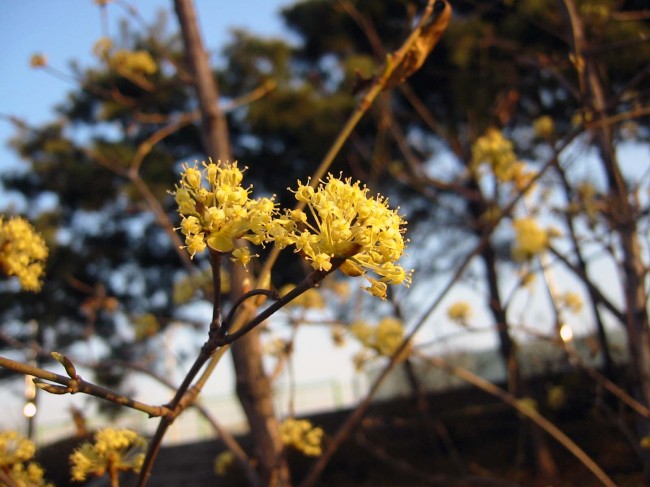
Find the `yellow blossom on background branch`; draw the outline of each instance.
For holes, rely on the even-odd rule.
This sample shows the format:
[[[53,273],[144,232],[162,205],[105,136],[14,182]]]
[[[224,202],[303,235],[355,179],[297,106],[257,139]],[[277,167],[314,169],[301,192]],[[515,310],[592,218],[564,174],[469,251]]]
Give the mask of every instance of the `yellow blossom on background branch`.
[[[41,280],[44,274],[44,267],[48,252],[45,242],[42,236],[38,234],[29,222],[22,218],[12,218],[5,220],[0,215],[0,269],[8,276],[16,276],[22,288],[27,291],[39,291],[41,287]]]
[[[15,431],[5,431],[0,433],[0,468],[4,468],[18,463],[22,463],[27,461],[33,457],[35,453],[35,447],[32,442]]]
[[[543,139],[547,139],[551,138],[555,130],[554,123],[553,119],[549,115],[544,115],[539,117],[533,121],[533,129],[535,136]]]
[[[391,356],[395,354],[404,339],[404,328],[402,323],[399,319],[392,317],[385,317],[374,327],[363,321],[358,321],[351,324],[350,329],[351,334],[365,347],[374,350],[380,355],[387,356]]]
[[[501,131],[493,127],[486,129],[485,134],[478,138],[472,146],[472,158],[470,169],[474,172],[478,174],[479,169],[483,166],[487,166],[499,182],[504,183],[511,183],[517,191],[522,191],[529,188],[530,182],[535,173],[528,170],[526,164],[518,159],[514,151],[514,146],[512,142],[504,136]]]
[[[558,297],[558,305],[567,310],[573,313],[579,313],[583,306],[583,302],[581,296],[577,293],[569,291],[563,294]]]
[[[512,181],[517,166],[518,160],[516,156],[512,142],[503,136],[502,132],[495,128],[488,128],[485,134],[477,139],[472,146],[472,168],[476,170],[483,164],[488,165],[498,180],[502,182]]]
[[[325,309],[326,305],[325,301],[318,289],[313,288],[308,290],[289,303],[287,307],[291,308],[295,307],[299,307],[315,309]],[[284,296],[296,287],[294,284],[286,284],[279,291],[280,296]]]
[[[121,72],[135,74],[150,75],[154,74],[158,69],[155,61],[149,52],[140,50],[139,51],[117,50],[110,59],[110,64],[116,69]]]
[[[114,475],[120,471],[139,471],[145,458],[144,452],[147,444],[146,440],[135,432],[125,429],[106,428],[97,432],[94,437],[95,443],[85,443],[72,453],[70,457],[72,478],[77,481],[83,481],[89,476],[101,476],[107,473]]]
[[[215,474],[219,476],[223,476],[227,474],[229,470],[233,467],[235,460],[234,454],[230,451],[224,451],[215,458],[214,467]]]
[[[551,238],[556,235],[556,232],[543,229],[534,218],[528,217],[513,220],[513,225],[515,232],[515,244],[512,251],[513,257],[517,260],[528,260],[547,249]]]
[[[450,319],[460,324],[465,325],[470,317],[472,316],[472,307],[468,302],[464,301],[457,301],[450,306],[447,310],[447,314]]]
[[[35,462],[29,462],[35,454],[35,447],[32,442],[15,431],[4,431],[0,433],[0,471],[14,483],[12,485],[23,487],[53,487],[53,484],[49,483],[44,480],[44,473],[42,468]],[[0,481],[0,486],[5,484]]]
[[[319,427],[314,427],[309,420],[300,420],[293,418],[288,418],[280,424],[280,433],[281,439],[284,445],[292,447],[308,456],[320,456],[322,453],[322,442],[324,435],[324,431]]]
[[[41,53],[36,53],[31,56],[30,61],[30,67],[35,68],[42,68],[46,66],[47,64],[47,56]]]

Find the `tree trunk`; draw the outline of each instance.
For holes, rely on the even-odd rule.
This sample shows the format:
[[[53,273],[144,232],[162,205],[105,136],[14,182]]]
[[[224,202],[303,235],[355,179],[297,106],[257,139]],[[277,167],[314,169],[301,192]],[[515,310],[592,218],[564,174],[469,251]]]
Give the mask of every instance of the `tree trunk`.
[[[248,420],[256,447],[261,477],[265,485],[290,485],[289,472],[279,434],[279,425],[274,411],[271,384],[263,369],[262,354],[258,331],[254,330],[235,343],[231,347],[236,375],[237,393]],[[216,159],[231,160],[228,132],[225,118],[219,106],[218,90],[200,34],[196,14],[192,0],[175,0],[175,9],[181,28],[187,55],[187,62],[193,76],[202,119],[201,131],[204,148],[209,155]],[[232,297],[235,301],[240,294],[245,272],[242,268],[242,272],[233,272]]]
[[[236,388],[238,396],[247,417],[254,442],[263,486],[287,486],[291,483],[280,437],[279,428],[274,409],[271,385],[263,368],[261,347],[258,327],[238,340],[231,349],[236,371]]]
[[[489,306],[496,328],[499,339],[499,348],[505,368],[508,390],[513,396],[520,398],[526,395],[526,387],[523,379],[516,351],[516,346],[509,329],[506,310],[500,295],[497,267],[497,257],[493,247],[489,241],[484,245],[480,255],[484,263],[489,296]],[[521,441],[530,445],[535,466],[541,478],[550,481],[557,478],[558,469],[549,448],[545,436],[538,426],[525,419],[521,422]],[[488,203],[485,199],[479,185],[473,182],[470,189],[475,192],[479,200],[470,202],[469,209],[474,219],[475,225],[475,233],[478,238],[490,238],[485,232],[493,230],[482,223]]]
[[[629,350],[638,383],[639,393],[646,406],[650,404],[650,337],[646,307],[646,295],[644,283],[645,271],[638,238],[638,231],[636,223],[637,210],[630,200],[629,192],[618,162],[612,128],[608,123],[601,123],[594,128],[595,142],[606,174],[609,193],[607,214],[612,232],[618,232],[622,254],[622,265],[623,283],[626,312],[625,316]],[[577,57],[578,69],[585,108],[594,112],[596,122],[607,119],[609,105],[605,92],[605,86],[600,74],[604,71],[595,57],[587,55],[588,42],[583,24],[573,0],[563,0],[572,36],[574,53]]]
[[[639,243],[636,221],[638,209],[631,200],[617,157],[612,126],[605,122],[609,114],[611,104],[606,95],[606,88],[601,73],[605,72],[595,56],[588,53],[590,47],[585,28],[574,0],[563,0],[577,68],[585,110],[593,111],[595,126],[593,130],[596,145],[606,174],[608,188],[608,207],[606,212],[612,232],[618,233],[620,242],[625,310],[625,322],[631,365],[635,381],[635,395],[640,402],[646,406],[650,406],[650,333],[648,316],[646,308],[647,296],[645,288],[645,268]],[[646,436],[650,431],[650,425],[644,418],[638,417],[639,436]],[[650,479],[650,453],[644,456],[646,475],[646,479]]]
[[[484,245],[480,255],[485,266],[486,278],[488,286],[490,311],[494,320],[499,340],[499,350],[505,366],[508,389],[511,394],[518,396],[521,385],[521,380],[518,361],[516,355],[515,345],[508,328],[506,313],[500,295],[498,284],[498,276],[496,266],[496,254],[490,242]],[[475,180],[469,183],[469,190],[473,192],[478,200],[469,201],[468,208],[474,221],[474,233],[479,239],[490,238],[485,232],[492,230],[482,223],[487,205],[480,187]]]

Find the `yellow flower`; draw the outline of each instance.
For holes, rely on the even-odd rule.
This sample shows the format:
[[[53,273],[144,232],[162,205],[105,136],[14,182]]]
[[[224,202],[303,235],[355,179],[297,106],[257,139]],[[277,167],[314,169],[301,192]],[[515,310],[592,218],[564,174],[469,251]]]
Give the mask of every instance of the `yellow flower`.
[[[565,388],[561,385],[557,385],[549,389],[547,394],[546,401],[549,407],[553,410],[560,410],[566,404],[567,400],[567,396]]]
[[[95,55],[100,58],[106,58],[109,54],[113,44],[111,39],[107,37],[102,37],[97,40],[93,46],[92,50]]]
[[[208,290],[208,294],[213,293],[212,286],[213,286],[212,271],[210,268],[205,268],[201,272],[183,276],[174,282],[172,297],[174,304],[179,305],[188,303],[200,289]],[[225,294],[230,292],[230,275],[227,270],[222,267],[220,273],[220,291]]]
[[[356,321],[350,325],[350,331],[355,338],[365,347],[373,350],[379,354],[385,356],[391,356],[395,354],[404,339],[404,329],[401,321],[393,317],[384,317],[375,328],[363,321]]]
[[[404,329],[400,320],[392,317],[386,317],[380,321],[375,332],[375,347],[380,354],[386,356],[391,356],[396,353],[404,338]]]
[[[335,295],[341,299],[348,299],[350,292],[349,284],[347,281],[330,279],[330,280],[326,282],[325,286],[326,286],[333,291]]]
[[[0,468],[11,466],[15,464],[26,462],[32,458],[35,452],[35,447],[32,442],[15,431],[5,431],[0,433]]]
[[[310,288],[286,305],[289,307],[300,307],[316,309],[325,309],[325,302],[319,290],[315,288]],[[283,296],[287,294],[296,287],[294,284],[285,284],[279,291],[280,296]]]
[[[70,457],[72,478],[77,481],[84,481],[89,475],[100,476],[110,471],[140,471],[145,456],[146,440],[131,430],[107,428],[97,432],[94,437],[95,443],[85,443],[73,452]]]
[[[7,276],[17,276],[22,288],[28,291],[39,291],[41,287],[41,279],[44,273],[44,267],[48,252],[44,239],[34,229],[31,224],[22,218],[12,218],[6,221],[0,215],[0,268]]]
[[[361,187],[359,182],[352,183],[350,178],[343,180],[334,177],[330,174],[327,180],[320,183],[316,189],[299,182],[294,194],[297,200],[306,204],[306,211],[298,210],[287,211],[270,226],[269,235],[281,249],[294,244],[296,251],[305,256],[315,270],[330,271],[333,258],[346,259],[339,269],[348,276],[364,276],[371,284],[366,290],[379,297],[386,298],[386,284],[410,284],[412,271],[406,271],[395,263],[403,254],[406,242],[403,237],[405,221],[393,210],[388,207],[387,199],[381,196],[369,197],[367,187]],[[377,275],[379,279],[368,276],[368,271]]]
[[[526,411],[535,412],[538,410],[538,405],[536,400],[530,397],[524,397],[522,398],[517,400],[517,404],[523,409]]]
[[[111,58],[110,62],[113,67],[119,71],[123,71],[127,73],[146,75],[153,75],[157,70],[157,64],[149,52],[142,50],[135,51],[123,50],[117,50]]]
[[[539,117],[533,121],[533,129],[536,136],[543,139],[549,139],[553,134],[555,129],[553,120],[549,115],[544,115]]]
[[[246,268],[248,263],[249,263],[253,257],[259,257],[259,254],[252,254],[248,248],[244,247],[242,248],[238,248],[233,251],[231,259],[232,261],[241,265]]]
[[[54,484],[47,482],[44,478],[44,471],[40,465],[34,462],[31,462],[25,465],[21,463],[13,465],[8,474],[17,486],[22,487],[54,487]]]
[[[215,457],[214,468],[215,473],[219,476],[224,476],[230,469],[233,466],[235,458],[233,453],[230,451],[224,451]]]
[[[45,481],[43,469],[35,462],[26,463],[34,456],[35,451],[35,447],[32,442],[15,431],[4,431],[0,433],[0,470],[14,482],[10,485],[15,485],[23,487],[53,487],[53,485]]]
[[[577,293],[573,292],[567,292],[559,297],[559,305],[564,307],[570,311],[570,312],[577,313],[582,309],[583,303],[581,296]]]
[[[31,56],[30,61],[30,67],[35,68],[39,68],[43,67],[47,65],[47,58],[44,54],[40,53],[36,53]]]
[[[502,182],[512,181],[516,174],[518,161],[514,151],[512,142],[505,138],[500,130],[493,128],[488,128],[485,134],[477,139],[472,148],[472,169],[476,170],[483,164],[488,165],[497,179]]]
[[[229,253],[235,250],[234,239],[242,238],[256,245],[264,243],[268,226],[276,212],[274,198],[249,199],[250,190],[241,186],[243,174],[236,164],[219,163],[203,163],[204,169],[200,170],[196,167],[185,166],[180,181],[180,185],[174,194],[182,219],[180,230],[185,237],[186,248],[192,257],[201,252],[208,246],[212,249],[222,253]],[[233,254],[233,260],[246,265],[254,255],[242,249]]]
[[[447,311],[447,314],[450,319],[460,324],[466,324],[467,320],[471,317],[472,313],[472,309],[470,304],[465,301],[457,301],[450,306]]]
[[[152,313],[147,313],[140,315],[133,318],[132,323],[135,334],[135,339],[139,341],[156,335],[160,329],[160,325],[158,319]]]
[[[363,321],[355,321],[350,325],[349,329],[352,334],[360,343],[366,347],[371,348],[374,343],[374,331],[372,327],[367,323]]]
[[[309,420],[300,420],[293,418],[287,418],[280,424],[280,434],[283,444],[290,446],[300,451],[305,455],[310,456],[320,456],[322,453],[322,443],[324,432],[321,428],[313,426]]]
[[[534,218],[522,218],[514,220],[513,225],[516,234],[515,238],[516,242],[513,248],[513,257],[517,260],[527,260],[542,252],[548,247],[549,241],[549,236],[547,231],[541,228]]]

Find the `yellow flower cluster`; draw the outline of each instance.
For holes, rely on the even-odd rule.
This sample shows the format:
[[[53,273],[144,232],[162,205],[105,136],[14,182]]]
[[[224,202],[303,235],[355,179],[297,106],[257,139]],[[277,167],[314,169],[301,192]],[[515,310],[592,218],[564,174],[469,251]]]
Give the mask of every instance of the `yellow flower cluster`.
[[[153,75],[157,70],[157,64],[149,52],[142,50],[133,51],[127,50],[117,50],[111,58],[110,63],[116,70],[128,73],[146,75]]]
[[[132,324],[135,335],[135,339],[138,341],[144,340],[156,335],[160,330],[160,324],[156,316],[150,313],[146,313],[133,317]]]
[[[15,431],[5,431],[0,433],[0,468],[5,468],[14,464],[26,462],[34,456],[35,452],[35,447],[32,442]]]
[[[518,405],[525,410],[530,411],[536,411],[538,410],[538,406],[537,402],[534,398],[530,397],[524,397],[518,400],[517,401]]]
[[[315,309],[325,309],[325,302],[318,289],[312,288],[306,291],[289,303],[287,307],[299,307]],[[284,296],[296,287],[292,284],[287,284],[281,288],[279,292],[280,296]]]
[[[324,435],[322,428],[313,426],[309,420],[300,420],[293,418],[287,418],[280,424],[280,431],[281,439],[284,445],[292,447],[308,456],[320,456],[322,453],[322,443]]]
[[[561,409],[566,405],[567,401],[567,394],[565,389],[562,385],[558,385],[552,387],[548,390],[546,398],[546,402],[550,409],[557,411]]]
[[[647,435],[640,439],[639,445],[644,449],[650,449],[650,435]]]
[[[0,215],[0,268],[7,276],[17,276],[22,288],[28,291],[39,291],[41,287],[41,279],[44,273],[44,264],[48,254],[48,250],[41,235],[36,232],[29,222],[22,218],[12,218],[6,221]]]
[[[500,130],[492,127],[487,129],[486,133],[482,136],[478,138],[472,147],[472,158],[471,169],[476,172],[484,163],[488,166],[499,182],[509,182],[513,183],[517,190],[522,190],[528,186],[533,175],[532,173],[526,170],[526,165],[517,159],[512,142],[506,138]]]
[[[92,50],[94,55],[100,58],[107,58],[112,48],[113,44],[111,39],[107,37],[102,37],[97,40],[93,46]]]
[[[229,450],[221,453],[215,458],[214,467],[215,473],[219,476],[224,476],[232,467],[234,463],[235,457],[233,453]]]
[[[553,134],[555,130],[553,118],[547,115],[544,115],[539,117],[533,121],[533,130],[536,137],[543,139],[549,139]]]
[[[85,443],[72,453],[70,457],[72,478],[77,481],[84,481],[89,475],[100,476],[108,472],[125,471],[139,471],[145,458],[144,450],[147,444],[146,440],[131,430],[107,428],[97,432],[94,437],[95,443]]]
[[[47,58],[44,54],[40,53],[36,53],[31,56],[30,61],[30,67],[35,68],[41,68],[47,65]]]
[[[404,329],[401,321],[393,317],[385,317],[374,327],[363,321],[359,321],[355,322],[350,325],[350,332],[364,347],[372,349],[381,355],[386,356],[390,356],[394,355],[403,341],[404,337]]]
[[[243,238],[256,245],[273,242],[281,249],[292,246],[307,259],[315,270],[331,271],[333,258],[343,260],[339,268],[347,276],[364,276],[371,284],[364,289],[385,300],[388,284],[410,284],[412,273],[395,263],[404,252],[405,242],[403,237],[405,221],[394,210],[390,209],[386,198],[379,196],[375,198],[368,196],[368,189],[349,179],[342,180],[331,175],[315,189],[299,182],[295,195],[297,200],[306,204],[307,210],[287,210],[279,217],[273,198],[249,199],[250,190],[242,187],[243,174],[236,164],[203,163],[204,169],[184,166],[180,184],[173,193],[182,218],[180,230],[185,237],[185,246],[192,257],[207,247],[222,253],[232,253],[233,261],[246,265],[252,256],[247,248],[235,248],[235,239]]]
[[[471,317],[472,313],[472,309],[470,304],[465,301],[457,301],[450,306],[447,310],[447,314],[450,319],[460,324],[466,324],[467,320]]]
[[[549,244],[549,233],[545,230],[541,228],[534,218],[528,218],[514,219],[513,224],[515,232],[515,244],[512,251],[513,259],[522,261],[528,260],[545,250]]]
[[[11,485],[30,487],[53,487],[53,484],[49,483],[44,480],[44,474],[43,470],[37,463],[33,462],[26,463],[32,458],[35,452],[35,446],[30,440],[13,431],[0,432],[0,471],[13,482]]]
[[[472,167],[476,169],[483,164],[487,164],[491,169],[497,179],[503,182],[512,180],[513,176],[513,170],[516,166],[518,161],[514,151],[512,142],[504,137],[501,131],[492,127],[487,129],[486,133],[482,136],[478,138],[472,146]]]
[[[564,308],[573,313],[578,313],[582,309],[583,303],[581,296],[577,293],[569,291],[559,296],[559,301],[558,305]]]
[[[235,239],[242,238],[258,245],[265,241],[267,228],[276,212],[273,198],[249,199],[250,190],[242,187],[243,174],[236,164],[212,163],[203,163],[204,169],[200,170],[196,167],[185,166],[180,184],[175,193],[175,199],[182,217],[181,230],[185,238],[186,247],[191,256],[201,252],[208,246],[213,250],[223,253],[229,253],[235,250]],[[248,249],[238,249],[238,253],[232,256],[239,262],[245,264],[251,257]]]
[[[102,37],[95,42],[92,50],[94,55],[107,62],[113,68],[125,76],[132,75],[152,75],[158,70],[158,66],[150,53],[144,50],[132,50],[120,49],[116,50],[111,54],[113,47],[113,41],[107,37]]]
[[[388,207],[387,199],[380,196],[373,198],[368,196],[368,189],[349,179],[342,180],[331,175],[315,188],[299,182],[295,195],[297,200],[306,204],[307,210],[287,210],[282,218],[276,219],[269,230],[270,236],[281,249],[294,244],[295,251],[303,254],[316,270],[330,271],[333,258],[346,259],[339,269],[348,276],[364,276],[371,284],[366,290],[377,297],[386,298],[387,284],[410,284],[411,274],[395,263],[405,251],[405,241],[403,237],[405,221],[393,210]],[[366,274],[368,270],[380,277],[376,279]]]
[[[209,289],[211,295],[213,286],[212,279],[212,272],[208,267],[196,273],[182,276],[174,282],[172,295],[173,303],[177,305],[181,305],[190,302],[200,289]],[[227,269],[223,268],[220,271],[220,289],[223,294],[230,292],[230,282],[231,278]]]

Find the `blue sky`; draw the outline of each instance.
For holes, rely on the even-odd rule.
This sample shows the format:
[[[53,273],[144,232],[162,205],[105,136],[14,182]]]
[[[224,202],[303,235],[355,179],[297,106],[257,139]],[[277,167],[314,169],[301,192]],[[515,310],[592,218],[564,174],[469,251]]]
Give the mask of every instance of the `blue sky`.
[[[66,71],[70,60],[77,60],[86,66],[93,62],[91,51],[94,43],[102,34],[100,9],[90,0],[23,0],[2,2],[0,22],[0,66],[3,74],[0,78],[0,113],[3,117],[0,121],[0,171],[20,164],[17,156],[6,147],[7,139],[13,135],[13,127],[3,116],[16,116],[33,125],[53,119],[52,107],[63,99],[75,86],[29,67],[29,59],[33,53],[44,53],[53,67]],[[228,39],[230,28],[241,27],[262,35],[283,35],[283,26],[279,13],[282,5],[290,4],[292,0],[241,0],[237,1],[195,0],[206,45],[211,50],[218,50]],[[131,2],[148,22],[155,18],[155,13],[161,9],[172,11],[174,3],[170,0],[146,0],[138,2]],[[118,20],[126,15],[124,9],[115,4],[109,4],[108,9],[111,33],[115,33]],[[171,28],[176,26],[176,18],[172,14],[169,20]]]

